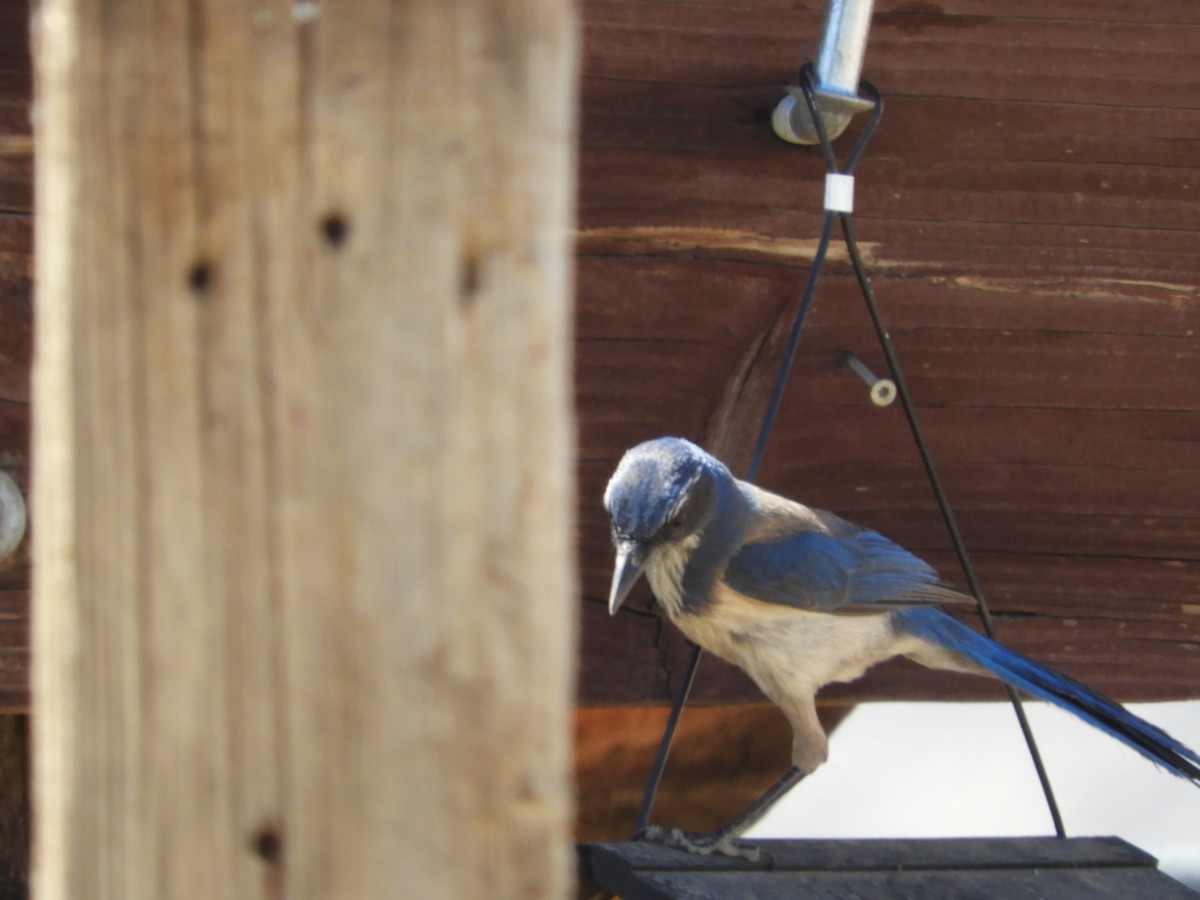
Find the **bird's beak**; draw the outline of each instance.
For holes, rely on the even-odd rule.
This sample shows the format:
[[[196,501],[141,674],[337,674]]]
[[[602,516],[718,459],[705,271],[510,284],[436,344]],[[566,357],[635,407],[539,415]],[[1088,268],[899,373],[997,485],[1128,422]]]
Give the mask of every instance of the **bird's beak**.
[[[645,548],[634,541],[619,541],[616,548],[616,557],[609,601],[609,615],[615,615],[645,567],[647,556]]]

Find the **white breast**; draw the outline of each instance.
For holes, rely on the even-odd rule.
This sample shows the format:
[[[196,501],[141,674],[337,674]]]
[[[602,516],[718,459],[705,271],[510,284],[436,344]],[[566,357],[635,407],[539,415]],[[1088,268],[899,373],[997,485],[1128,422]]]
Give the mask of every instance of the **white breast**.
[[[694,643],[746,671],[772,700],[811,693],[828,683],[855,680],[876,662],[914,650],[893,630],[889,615],[832,615],[748,599],[719,584],[711,600],[698,615],[686,611],[681,586],[682,574],[700,538],[694,535],[676,545],[656,547],[647,561],[646,575],[659,602],[669,619]]]
[[[732,596],[728,589],[719,589],[713,602],[699,615],[684,613],[668,616],[692,642],[745,670],[771,699],[808,694],[829,683],[856,680],[871,666],[903,651],[886,614],[843,616],[812,612]]]

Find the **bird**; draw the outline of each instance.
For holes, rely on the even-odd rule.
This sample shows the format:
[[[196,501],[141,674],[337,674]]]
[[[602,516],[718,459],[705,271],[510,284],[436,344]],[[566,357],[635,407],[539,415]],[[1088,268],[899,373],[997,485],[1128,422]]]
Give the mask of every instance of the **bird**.
[[[662,437],[639,444],[625,452],[606,488],[603,503],[610,520],[616,557],[607,608],[614,616],[643,574],[666,617],[694,644],[744,670],[785,716],[793,729],[791,768],[747,809],[723,827],[706,836],[651,825],[637,836],[695,853],[758,858],[758,849],[738,840],[788,790],[827,760],[829,742],[817,716],[815,696],[825,684],[853,681],[878,662],[900,656],[935,669],[995,676],[1031,696],[1063,708],[1174,773],[1200,787],[1200,754],[1093,689],[974,631],[940,607],[973,609],[977,601],[944,582],[930,565],[879,533],[773,493],[735,477],[723,463],[686,438]]]

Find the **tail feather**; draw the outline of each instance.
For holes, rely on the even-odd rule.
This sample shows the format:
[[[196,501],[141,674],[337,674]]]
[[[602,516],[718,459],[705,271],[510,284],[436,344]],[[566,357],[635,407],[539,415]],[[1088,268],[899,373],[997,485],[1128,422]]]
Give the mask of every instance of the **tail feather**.
[[[1066,709],[1172,772],[1200,786],[1200,755],[1155,726],[1134,715],[1097,691],[1067,676],[1049,669],[979,634],[937,609],[910,609],[898,615],[903,630],[932,643],[954,651],[1026,693]]]

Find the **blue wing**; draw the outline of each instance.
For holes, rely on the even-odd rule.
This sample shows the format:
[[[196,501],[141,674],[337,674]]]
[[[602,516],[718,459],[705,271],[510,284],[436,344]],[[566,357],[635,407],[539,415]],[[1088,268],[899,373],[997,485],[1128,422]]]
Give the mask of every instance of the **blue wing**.
[[[798,532],[778,539],[746,544],[729,562],[722,580],[740,594],[762,601],[814,611],[856,613],[970,600],[942,583],[931,566],[881,535],[837,520],[838,525],[845,525],[832,534],[815,531]]]

